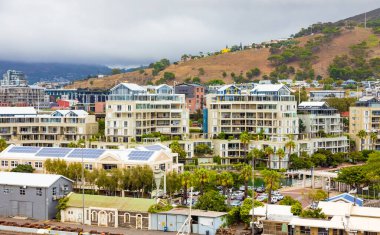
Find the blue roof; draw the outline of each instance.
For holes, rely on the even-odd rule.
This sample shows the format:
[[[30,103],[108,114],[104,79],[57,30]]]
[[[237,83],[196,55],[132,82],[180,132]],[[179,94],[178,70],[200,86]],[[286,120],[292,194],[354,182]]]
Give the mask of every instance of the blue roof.
[[[165,149],[161,146],[159,145],[152,145],[148,146],[144,146],[145,149],[150,150],[160,150]]]
[[[329,201],[333,202],[336,201],[341,200],[354,204],[354,202],[356,202],[355,204],[359,206],[363,206],[363,201],[362,199],[357,197],[355,201],[355,196],[352,195],[348,193],[344,193],[330,198],[326,200]]]

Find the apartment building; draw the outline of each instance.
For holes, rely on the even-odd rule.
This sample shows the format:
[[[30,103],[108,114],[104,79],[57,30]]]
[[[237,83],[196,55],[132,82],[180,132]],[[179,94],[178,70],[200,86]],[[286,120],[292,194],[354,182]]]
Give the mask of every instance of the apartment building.
[[[28,82],[27,82],[25,74],[23,72],[14,70],[7,70],[7,72],[3,74],[3,80],[0,81],[0,85],[3,86],[27,86]]]
[[[32,106],[38,108],[50,108],[49,97],[45,95],[45,89],[40,87],[34,86],[0,86],[0,106],[21,106],[19,107]]]
[[[189,112],[186,106],[185,94],[174,94],[173,88],[167,85],[162,85],[148,89],[135,84],[126,83],[122,83],[110,89],[110,94],[106,103],[106,136],[108,141],[113,142],[129,142],[133,139],[140,142],[145,135],[154,132],[159,132],[163,135],[171,137],[176,137],[182,139],[189,133]]]
[[[345,91],[343,90],[315,90],[309,92],[310,96],[310,101],[321,101],[325,99],[333,97],[340,98],[344,98],[345,96]]]
[[[33,167],[37,173],[45,173],[44,165],[47,159],[60,159],[65,161],[68,163],[83,163],[86,170],[100,169],[109,170],[115,168],[120,168],[120,169],[146,165],[150,167],[154,170],[158,170],[160,169],[168,172],[173,171],[181,172],[183,169],[183,165],[178,162],[178,153],[172,153],[170,149],[159,144],[149,146],[132,148],[128,149],[98,149],[82,148],[42,147],[20,146],[9,145],[4,151],[0,153],[0,159],[1,163],[0,167],[0,171],[9,171],[21,164],[27,164]]]
[[[241,133],[245,131],[249,133],[263,133],[272,140],[276,138],[280,139],[290,134],[298,134],[297,104],[294,97],[287,86],[282,84],[274,85],[257,85],[251,90],[244,91],[234,85],[226,85],[217,90],[217,94],[208,94],[206,99],[207,109],[204,113],[204,120],[208,125],[204,127],[204,132],[207,133],[209,138],[214,138],[220,133],[224,133],[229,136],[233,136],[237,139]]]
[[[8,143],[25,146],[65,147],[71,142],[75,142],[81,139],[88,140],[93,135],[98,132],[98,125],[94,115],[90,115],[86,112],[81,110],[58,110],[49,114],[38,114],[36,110],[32,107],[2,107],[0,110],[0,137],[6,140]]]
[[[359,150],[368,149],[380,150],[380,136],[379,138],[380,130],[380,102],[377,98],[373,97],[362,97],[354,106],[350,107],[349,114],[349,134],[351,138],[355,140],[356,144],[356,148]],[[366,136],[361,140],[357,135],[361,130],[365,130]],[[370,137],[374,136],[372,133],[376,133],[377,139],[375,140]]]
[[[202,110],[205,102],[205,88],[202,86],[198,84],[189,84],[184,83],[180,84],[177,84],[174,88],[175,94],[184,94],[186,99],[186,105],[190,112],[190,114],[196,113],[198,109],[199,110]]]
[[[327,136],[337,136],[342,135],[343,131],[343,122],[340,114],[337,109],[329,107],[326,102],[301,102],[298,107],[298,116],[302,122],[304,129],[302,133],[312,138]]]

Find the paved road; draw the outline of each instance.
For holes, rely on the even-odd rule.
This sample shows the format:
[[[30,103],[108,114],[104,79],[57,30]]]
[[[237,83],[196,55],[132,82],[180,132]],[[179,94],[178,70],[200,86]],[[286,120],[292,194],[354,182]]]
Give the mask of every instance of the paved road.
[[[143,230],[139,230],[127,228],[120,228],[102,227],[92,226],[86,225],[84,226],[83,226],[85,232],[88,232],[92,230],[95,230],[99,232],[107,232],[115,234],[132,235],[164,235],[162,234],[168,235],[172,235],[177,233],[169,232],[155,231]],[[20,219],[8,218],[0,217],[1,222],[2,221],[15,222],[19,224],[30,223],[44,224],[43,223],[50,225],[64,227],[81,228],[82,226],[79,224],[74,224],[64,223],[52,221],[41,221],[25,219]],[[4,231],[0,231],[0,234],[21,234],[25,235],[27,233],[8,233]]]

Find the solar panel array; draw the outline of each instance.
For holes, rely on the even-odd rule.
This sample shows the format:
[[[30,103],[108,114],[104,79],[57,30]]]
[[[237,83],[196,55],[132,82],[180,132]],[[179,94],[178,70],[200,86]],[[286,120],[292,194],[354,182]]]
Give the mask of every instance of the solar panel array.
[[[105,151],[106,150],[100,149],[75,149],[67,156],[70,158],[90,158],[95,159],[101,156]]]
[[[73,149],[69,148],[43,148],[34,156],[49,157],[64,157]]]
[[[151,145],[149,146],[145,146],[143,147],[149,150],[157,151],[163,149],[160,145]]]
[[[8,152],[13,153],[36,153],[42,148],[38,147],[21,146],[14,146],[16,147],[12,147]]]
[[[145,161],[146,161],[150,159],[150,158],[154,153],[154,151],[130,151],[132,152],[128,155],[128,159],[130,160]]]

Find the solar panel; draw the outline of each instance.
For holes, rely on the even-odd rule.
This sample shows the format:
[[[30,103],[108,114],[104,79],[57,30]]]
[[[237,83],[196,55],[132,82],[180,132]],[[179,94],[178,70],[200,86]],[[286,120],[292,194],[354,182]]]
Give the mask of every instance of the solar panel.
[[[14,146],[16,147],[12,147],[8,152],[19,153],[35,153],[37,152],[42,148],[38,147],[22,146]]]
[[[149,150],[152,150],[155,151],[153,150],[157,151],[163,149],[160,145],[151,145],[149,146],[148,146],[143,147]]]
[[[128,157],[129,160],[146,161],[149,160],[152,155],[153,155],[154,151],[131,151],[131,152]]]
[[[49,157],[64,157],[73,149],[69,148],[43,148],[34,156]]]
[[[67,156],[70,158],[92,158],[94,159],[100,157],[105,151],[106,150],[98,149],[75,149]]]

